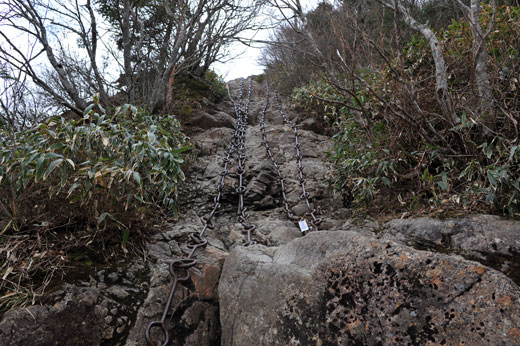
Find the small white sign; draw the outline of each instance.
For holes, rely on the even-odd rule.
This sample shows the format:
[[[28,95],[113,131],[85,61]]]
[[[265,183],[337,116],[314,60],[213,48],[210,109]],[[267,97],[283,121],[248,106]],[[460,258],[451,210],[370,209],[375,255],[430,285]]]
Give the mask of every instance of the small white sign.
[[[308,231],[309,229],[309,227],[306,221],[307,220],[303,220],[299,221],[299,226],[300,230],[302,233]]]

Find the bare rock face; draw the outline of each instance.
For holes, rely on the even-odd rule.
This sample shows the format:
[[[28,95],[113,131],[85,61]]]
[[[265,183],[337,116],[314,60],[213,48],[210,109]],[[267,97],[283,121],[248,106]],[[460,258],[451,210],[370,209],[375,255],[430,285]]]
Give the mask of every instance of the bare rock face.
[[[233,135],[233,130],[228,128],[220,127],[218,128],[211,129],[201,134],[198,134],[193,137],[193,142],[195,143],[199,153],[198,153],[200,157],[205,157],[217,154],[217,152],[223,152]]]
[[[353,232],[338,231],[313,233],[276,248],[269,248],[259,245],[247,248],[236,247],[225,262],[219,286],[220,316],[222,327],[222,345],[449,345],[516,345],[520,343],[520,288],[501,273],[460,257],[417,250],[390,241],[378,240]]]
[[[190,269],[190,276],[192,280],[190,287],[180,285],[174,296],[173,304],[170,310],[171,316],[166,322],[172,345],[195,345],[208,346],[217,344],[220,332],[218,312],[217,291],[221,268],[228,253],[221,249],[223,245],[216,239],[212,237],[209,241],[208,247],[197,253],[198,266]],[[125,345],[130,346],[147,345],[144,336],[149,322],[160,320],[168,295],[171,283],[168,270],[169,263],[174,258],[182,256],[182,250],[188,251],[184,244],[188,243],[189,234],[196,231],[200,225],[196,222],[192,225],[181,224],[155,236],[153,241],[148,247],[148,253],[149,259],[148,268],[151,274],[150,281],[150,287],[142,305],[138,310],[134,326],[130,332]],[[164,339],[159,329],[152,329],[152,338],[163,343]]]
[[[217,112],[212,114],[199,110],[195,114],[191,116],[189,120],[185,122],[185,125],[195,128],[197,128],[205,130],[215,128],[233,128],[235,122],[232,116],[224,112]]]
[[[61,287],[44,298],[41,302],[42,306],[38,305],[16,310],[9,311],[0,317],[0,345],[19,346],[36,346],[61,345],[65,346],[88,345],[123,345],[127,335],[131,327],[137,310],[143,299],[143,293],[148,287],[147,281],[148,277],[141,260],[128,262],[116,262],[113,267],[97,271],[91,270],[86,280],[78,280],[73,284],[65,284]]]
[[[176,223],[155,236],[147,251],[147,269],[150,274],[149,287],[142,305],[138,309],[133,327],[126,341],[126,346],[135,346],[144,344],[144,333],[148,324],[161,317],[171,281],[168,275],[168,265],[173,258],[190,253],[186,246],[190,233],[200,231],[202,227],[199,217],[208,214],[213,205],[217,186],[220,181],[224,151],[233,134],[233,130],[226,127],[216,127],[193,135],[193,141],[196,145],[197,159],[186,172],[189,183],[182,187],[179,202],[182,212]],[[169,312],[167,329],[171,332],[172,345],[190,345],[210,346],[220,344],[221,336],[218,287],[222,266],[230,250],[244,243],[246,238],[237,216],[237,182],[236,167],[234,163],[228,166],[230,173],[225,179],[225,184],[220,201],[221,207],[213,219],[216,228],[207,231],[208,247],[197,253],[198,266],[190,269],[191,281],[184,286],[180,285],[173,299],[173,305]],[[287,243],[301,235],[297,226],[288,220],[281,207],[281,196],[278,177],[261,141],[261,130],[257,123],[260,109],[264,106],[263,87],[254,81],[250,110],[250,125],[247,131],[245,150],[247,157],[245,165],[245,202],[251,222],[258,227],[253,235],[254,240],[267,246],[276,246]],[[330,139],[310,131],[302,130],[300,134],[308,190],[317,208],[335,208],[327,181],[331,164],[325,161],[325,153],[330,147]],[[268,124],[267,131],[270,144],[286,179],[287,195],[291,206],[301,204],[293,130],[282,124],[281,118],[271,107],[267,113]],[[233,110],[230,104],[222,104],[219,110],[231,114]],[[236,96],[238,85],[231,83],[232,96]],[[162,340],[161,336],[157,334],[155,340]],[[194,123],[193,126],[205,127]]]
[[[427,218],[396,220],[392,220],[383,226],[382,237],[386,239],[393,239],[417,248],[458,254],[468,259],[474,260],[491,267],[504,273],[520,285],[520,225],[518,221],[503,219],[497,216],[487,215],[476,215],[459,219],[439,220]]]

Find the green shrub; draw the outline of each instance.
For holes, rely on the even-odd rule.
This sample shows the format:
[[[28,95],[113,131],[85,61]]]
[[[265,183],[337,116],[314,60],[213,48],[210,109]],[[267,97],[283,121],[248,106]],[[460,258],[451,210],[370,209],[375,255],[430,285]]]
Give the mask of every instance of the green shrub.
[[[114,115],[96,112],[94,108],[100,109],[100,105],[94,104],[86,110],[84,119],[77,121],[67,121],[60,117],[54,117],[30,130],[12,134],[0,129],[0,231],[7,232],[42,225],[51,228],[75,222],[125,229],[123,241],[127,239],[129,227],[136,222],[141,222],[157,213],[159,207],[174,211],[177,186],[184,178],[181,168],[183,161],[182,154],[188,147],[178,121],[171,115],[149,115],[142,109],[127,105],[117,108]]]
[[[307,109],[311,109],[323,115],[323,118],[331,124],[337,121],[339,117],[348,113],[348,109],[335,102],[344,102],[344,96],[339,93],[328,83],[322,80],[314,81],[293,90],[292,97],[293,103],[294,103]]]
[[[96,263],[103,263],[118,253],[119,245],[126,252],[139,246],[148,227],[152,226],[160,212],[175,213],[177,187],[184,177],[181,167],[188,144],[175,117],[170,115],[152,115],[131,105],[125,105],[116,109],[113,115],[106,114],[100,105],[95,102],[85,112],[84,119],[77,121],[68,121],[61,117],[53,117],[29,130],[14,133],[5,128],[0,129],[0,243],[6,256],[0,269],[0,312],[33,303],[44,293],[53,276],[63,272],[64,266],[73,264],[81,272]],[[134,239],[128,248],[127,241],[130,236]]]
[[[217,102],[227,97],[227,91],[226,84],[221,76],[211,70],[208,70],[205,75],[205,79],[209,85],[209,86],[213,99]]]
[[[226,84],[220,76],[209,69],[203,77],[194,77],[189,75],[183,74],[175,76],[173,87],[173,93],[172,104],[167,109],[178,116],[181,121],[188,119],[192,115],[194,111],[208,105],[208,101],[213,102],[218,102],[227,96]]]

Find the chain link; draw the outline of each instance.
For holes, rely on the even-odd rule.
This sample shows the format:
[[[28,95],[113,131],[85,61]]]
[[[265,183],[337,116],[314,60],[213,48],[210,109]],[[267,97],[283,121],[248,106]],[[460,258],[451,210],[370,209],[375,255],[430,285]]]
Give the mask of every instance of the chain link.
[[[169,274],[173,281],[169,293],[161,318],[162,319],[151,322],[147,327],[145,334],[146,343],[150,346],[167,346],[170,340],[170,336],[166,324],[166,319],[171,307],[175,293],[178,284],[189,280],[190,275],[188,270],[196,265],[197,261],[193,258],[197,250],[207,246],[206,231],[215,227],[212,220],[221,205],[220,201],[222,197],[226,177],[230,175],[229,166],[233,161],[233,154],[237,152],[238,166],[237,171],[238,173],[245,162],[244,147],[245,140],[244,138],[247,127],[248,110],[251,91],[251,80],[249,86],[248,97],[244,113],[241,112],[243,95],[243,79],[240,83],[239,100],[238,105],[231,99],[234,106],[237,117],[234,128],[234,133],[225,151],[223,159],[223,169],[219,173],[220,181],[217,187],[217,192],[211,212],[206,216],[201,218],[203,225],[202,229],[199,233],[195,232],[190,234],[190,241],[187,246],[191,250],[186,258],[176,258],[170,263],[169,270]],[[164,341],[153,340],[151,333],[154,328],[160,329],[163,336]],[[242,206],[242,215],[248,224],[247,215],[243,206],[243,192],[240,198]],[[252,244],[251,237],[251,232],[255,229],[247,228],[248,234],[248,240],[246,246]],[[243,173],[239,178],[243,180]],[[244,119],[246,123],[244,126]]]
[[[294,214],[290,208],[288,203],[286,194],[287,190],[285,179],[280,170],[280,167],[278,163],[275,158],[271,148],[267,140],[265,125],[265,115],[269,105],[270,91],[268,82],[266,82],[266,100],[260,116],[260,126],[262,137],[262,143],[266,150],[266,152],[273,165],[279,181],[282,199],[283,206],[289,220],[297,222],[301,219]]]
[[[316,210],[311,206],[309,198],[310,196],[306,189],[306,180],[302,161],[303,159],[301,152],[301,144],[299,139],[300,135],[296,124],[292,122],[288,119],[284,110],[280,103],[277,92],[274,95],[274,104],[279,112],[284,124],[292,128],[295,141],[295,151],[297,163],[298,175],[299,184],[302,192],[299,198],[304,201],[307,207],[307,210],[304,216],[310,217],[311,226],[310,227],[310,231],[318,231],[318,226],[323,220],[316,216]],[[276,169],[281,185],[284,207],[290,220],[295,221],[298,219],[289,209],[285,193],[286,189],[284,177],[281,174],[278,163],[276,162],[268,144],[265,134],[265,114],[269,97],[269,84],[267,79],[266,81],[266,88],[267,92],[266,103],[261,116],[261,122],[263,143],[266,148],[268,155]],[[301,232],[306,233],[306,230],[300,225]],[[305,218],[302,219],[306,224]]]
[[[247,246],[256,244],[256,242],[252,240],[252,234],[256,228],[249,220],[249,216],[247,213],[247,209],[244,205],[244,195],[246,190],[245,181],[245,166],[246,162],[245,147],[245,137],[248,127],[249,107],[252,85],[252,80],[249,78],[248,93],[244,113],[241,112],[238,121],[240,130],[237,146],[237,166],[238,186],[236,189],[238,196],[238,218],[244,229],[243,233],[247,233],[247,242],[243,245]]]
[[[219,173],[220,179],[214,199],[213,207],[208,215],[201,218],[203,226],[201,231],[191,233],[189,242],[187,246],[190,251],[188,256],[175,258],[169,265],[169,274],[173,282],[160,320],[153,321],[147,327],[145,334],[146,343],[150,346],[167,346],[170,341],[170,336],[166,324],[166,320],[171,307],[177,286],[181,283],[190,280],[189,269],[198,264],[194,257],[197,250],[206,247],[208,242],[205,236],[208,229],[214,229],[213,218],[221,206],[220,201],[223,195],[226,177],[230,176],[229,166],[233,161],[234,153],[237,161],[236,175],[238,182],[236,190],[238,197],[238,219],[244,228],[243,232],[248,234],[244,246],[256,244],[252,239],[252,235],[257,227],[249,221],[249,215],[244,204],[246,164],[245,143],[245,138],[248,127],[249,107],[252,90],[252,80],[249,79],[247,95],[245,105],[243,105],[243,96],[244,82],[241,78],[238,100],[238,104],[233,100],[228,89],[228,94],[236,113],[236,120],[233,135],[222,158],[223,168]],[[293,129],[295,141],[295,148],[298,170],[298,179],[302,192],[299,199],[305,201],[308,209],[304,216],[311,216],[311,231],[317,231],[322,219],[317,218],[309,200],[310,195],[306,190],[306,181],[303,169],[298,130],[296,124],[289,121],[279,101],[277,93],[274,97],[276,107],[279,111],[284,123]],[[269,85],[266,80],[266,101],[261,113],[260,122],[262,137],[262,142],[275,169],[279,180],[285,212],[291,221],[297,222],[302,220],[294,214],[289,207],[286,194],[287,189],[285,179],[268,143],[265,128],[265,116],[269,103]],[[151,335],[154,328],[161,330],[164,342],[153,340]],[[174,312],[178,306],[174,306]]]

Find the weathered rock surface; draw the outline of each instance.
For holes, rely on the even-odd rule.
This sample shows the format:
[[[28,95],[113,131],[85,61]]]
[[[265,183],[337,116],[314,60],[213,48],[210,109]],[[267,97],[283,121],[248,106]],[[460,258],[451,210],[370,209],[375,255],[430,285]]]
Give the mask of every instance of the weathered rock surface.
[[[182,188],[180,193],[181,217],[176,224],[156,236],[148,248],[150,287],[142,307],[138,311],[135,324],[127,340],[127,345],[141,345],[144,341],[144,331],[148,323],[160,318],[170,284],[167,267],[172,258],[188,253],[187,245],[189,233],[200,231],[202,226],[199,217],[207,214],[212,206],[222,167],[222,155],[233,133],[232,129],[220,127],[192,135],[198,154],[197,161],[189,167],[186,173],[189,183]],[[187,288],[182,286],[174,298],[174,305],[181,303],[170,320],[168,328],[172,331],[175,345],[217,345],[220,341],[219,307],[217,286],[223,264],[229,250],[245,242],[243,227],[238,221],[236,212],[237,204],[235,166],[230,164],[230,174],[226,179],[221,208],[213,220],[216,228],[207,232],[209,246],[197,254],[198,266],[189,271],[193,280]],[[250,126],[247,131],[245,147],[246,151],[245,200],[251,222],[258,227],[253,236],[256,241],[267,246],[275,246],[285,244],[300,236],[298,228],[288,220],[281,207],[281,197],[278,178],[261,142],[261,135],[257,120],[260,110],[264,104],[264,87],[253,81],[254,88],[250,108]],[[336,210],[341,214],[341,208],[332,203],[333,195],[327,183],[330,166],[325,159],[325,153],[330,147],[329,138],[302,129],[300,138],[308,189],[317,208]],[[295,157],[294,138],[291,128],[283,125],[280,116],[271,107],[267,113],[268,125],[266,132],[283,174],[287,179],[287,195],[292,207],[300,203],[301,190],[297,180],[297,166]],[[219,110],[231,114],[233,109],[231,103],[219,104]],[[230,86],[233,96],[239,85],[234,81]],[[329,227],[343,223],[327,222]],[[289,113],[289,118],[296,119],[297,114]]]
[[[474,260],[501,271],[511,278],[520,286],[520,222],[504,219],[497,216],[487,215],[476,215],[459,219],[441,220],[428,218],[392,220],[384,225],[381,233],[383,238],[396,240],[419,249],[426,249],[449,253],[459,254],[466,258]]]
[[[457,256],[450,256],[417,250],[389,241],[378,240],[353,232],[335,232],[312,233],[275,249],[259,245],[247,248],[238,247],[233,250],[225,263],[219,287],[223,345],[469,345],[516,345],[520,343],[520,288],[501,273]]]
[[[217,296],[217,290],[221,267],[228,254],[219,240],[211,236],[210,245],[205,249],[200,251],[197,256],[199,266],[190,270],[190,274],[193,281],[189,288],[181,286],[174,297],[173,304],[179,306],[167,323],[174,345],[217,345],[220,335]],[[149,263],[148,268],[151,274],[150,281],[150,288],[142,305],[138,311],[135,323],[126,341],[126,345],[131,346],[146,345],[144,333],[149,323],[160,319],[166,302],[171,284],[168,269],[169,263],[173,258],[183,256],[188,250],[186,246],[190,232],[196,231],[200,224],[195,218],[190,226],[186,220],[155,236],[153,241],[148,248]],[[153,329],[154,340],[164,340],[157,329]],[[194,217],[193,213],[188,213],[187,217]]]
[[[0,345],[40,346],[55,345],[73,346],[78,345],[123,345],[137,310],[142,301],[142,291],[146,289],[146,273],[142,272],[144,265],[137,263],[133,263],[108,270],[104,269],[97,272],[89,280],[65,285],[45,298],[43,306],[31,306],[25,309],[10,311],[3,315],[0,321]]]
[[[256,125],[250,127],[247,132],[246,143],[246,152],[247,156],[246,165],[246,202],[259,208],[273,208],[280,204],[280,189],[278,180],[261,140],[260,127]],[[205,196],[204,200],[195,200],[202,205],[211,203],[219,177],[218,173],[222,170],[221,159],[224,149],[232,135],[232,130],[219,128],[208,131],[193,137],[200,154],[197,163],[191,167],[187,173],[191,183],[187,188],[193,190],[188,195],[190,199],[189,203],[194,203],[192,196],[196,193],[196,199]],[[328,137],[318,135],[310,131],[300,130],[300,137],[304,168],[307,182],[306,186],[311,198],[317,201],[316,207],[329,211],[343,208],[338,196],[333,196],[332,191],[329,185],[331,166],[326,160],[326,152],[331,149]],[[297,164],[295,158],[294,138],[291,128],[283,125],[271,125],[267,126],[266,131],[268,139],[283,176],[286,177],[287,195],[289,203],[294,206],[301,202],[300,198],[301,190],[297,178]],[[226,186],[230,188],[225,192],[224,200],[235,198],[234,188],[237,180],[233,176],[235,169],[231,165],[230,170],[232,174],[226,179]]]
[[[65,284],[44,298],[41,306],[37,305],[23,309],[10,311],[0,317],[0,345],[40,346],[57,345],[71,346],[80,345],[124,345],[137,311],[141,304],[148,286],[148,276],[143,263],[137,259],[128,263],[122,262],[114,263],[113,267],[95,271],[90,270],[84,280],[77,280],[72,284]]]
[[[218,112],[211,114],[201,110],[199,110],[191,116],[185,123],[185,125],[195,128],[206,130],[214,128],[233,128],[235,122],[233,117],[227,113],[223,112]]]

